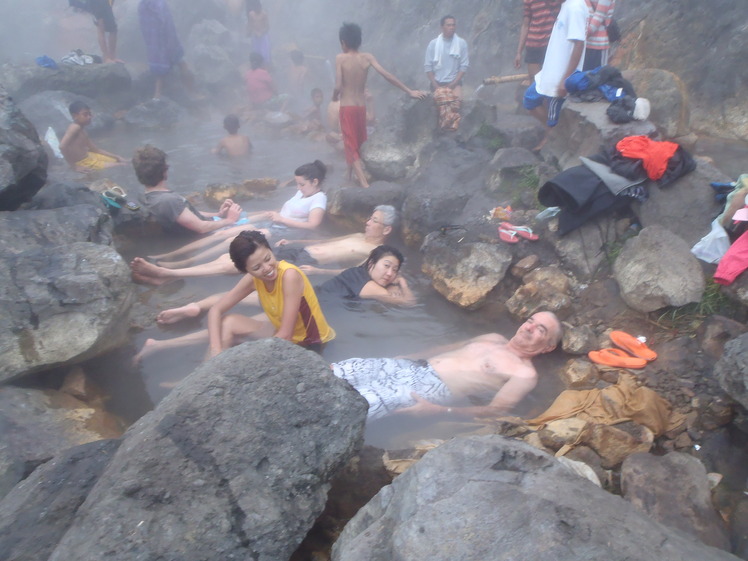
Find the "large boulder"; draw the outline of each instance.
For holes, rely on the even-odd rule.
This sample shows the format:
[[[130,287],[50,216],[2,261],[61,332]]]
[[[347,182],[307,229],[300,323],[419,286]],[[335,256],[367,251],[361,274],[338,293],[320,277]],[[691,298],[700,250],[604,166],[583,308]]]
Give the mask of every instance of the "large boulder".
[[[721,211],[721,207],[715,200],[713,191],[704,187],[713,181],[727,182],[732,181],[725,173],[699,158],[695,170],[663,188],[650,185],[648,201],[633,205],[643,227],[658,225],[671,231],[692,246],[710,231],[712,219]]]
[[[346,526],[333,548],[332,561],[375,561],[417,559],[460,561],[494,559],[553,559],[559,561],[587,559],[683,561],[736,560],[728,553],[704,545],[693,538],[654,521],[620,498],[606,492],[569,470],[551,456],[524,443],[493,435],[455,439],[429,452],[414,466],[377,494]]]
[[[729,551],[730,545],[725,525],[718,514],[712,503],[710,487],[705,467],[698,459],[690,455],[673,452],[663,456],[641,453],[631,455],[623,463],[621,470],[621,487],[623,497],[634,505],[637,509],[664,524],[699,537],[705,544]]]
[[[34,195],[46,182],[48,157],[40,142],[38,134],[34,127],[18,108],[0,80],[0,210],[15,210],[23,203],[31,199]]]
[[[506,247],[487,243],[461,243],[439,233],[434,233],[427,237],[421,249],[423,255],[422,272],[430,278],[433,287],[449,301],[465,308],[476,308],[485,302],[486,297],[504,278],[512,262],[512,254]]]
[[[670,139],[688,134],[690,130],[690,111],[687,91],[684,83],[677,75],[670,71],[658,69],[643,69],[639,70],[624,71],[622,76],[632,82],[638,96],[648,99],[651,105],[649,120],[656,126],[659,133],[665,138]]]
[[[47,559],[74,519],[75,514],[120,444],[119,440],[101,440],[70,448],[38,468],[27,478],[16,486],[0,503],[0,556],[4,559],[12,559],[16,561],[34,561]]]
[[[0,263],[0,353],[4,357],[0,367],[0,380],[7,380],[54,366],[72,363],[96,356],[126,343],[128,334],[128,312],[135,298],[134,286],[131,281],[129,268],[120,255],[111,247],[88,242],[77,241],[65,244],[59,240],[51,244],[24,248],[13,252],[3,251]],[[56,211],[38,211],[48,213]]]
[[[20,101],[24,100],[40,92],[51,90],[61,90],[95,99],[107,104],[118,98],[120,93],[129,90],[132,80],[125,64],[92,64],[83,66],[60,64],[57,70],[28,65],[19,66],[4,64],[0,70],[0,81],[12,97]]]
[[[668,306],[682,306],[686,304],[700,301],[706,285],[703,273],[699,262],[690,252],[690,246],[680,238],[662,226],[652,225],[642,230],[638,236],[627,240],[613,267],[615,278],[620,287],[622,299],[633,309],[643,312],[650,312]]]
[[[149,559],[250,559],[272,561],[289,558],[324,507],[331,477],[344,465],[361,442],[367,402],[346,383],[333,376],[328,365],[320,356],[279,339],[269,339],[232,348],[200,366],[167,396],[154,411],[144,416],[126,432],[121,446],[80,509],[72,525],[48,560],[53,561],[76,559],[81,561]]]
[[[146,130],[157,129],[167,129],[175,125],[183,115],[183,111],[179,105],[173,101],[165,97],[158,99],[151,99],[145,102],[139,104],[127,111],[123,118],[126,123],[132,127]]]
[[[714,375],[722,389],[734,400],[748,409],[748,334],[743,334],[725,344],[724,352],[714,368]]]

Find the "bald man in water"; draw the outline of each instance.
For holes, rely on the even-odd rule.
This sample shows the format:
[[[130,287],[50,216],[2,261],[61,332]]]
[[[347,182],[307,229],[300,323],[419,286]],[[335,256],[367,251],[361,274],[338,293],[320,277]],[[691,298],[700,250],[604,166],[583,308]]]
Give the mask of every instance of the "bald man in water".
[[[538,312],[521,325],[513,337],[508,340],[500,334],[485,334],[460,343],[435,349],[424,359],[351,359],[332,364],[333,374],[346,380],[369,401],[368,420],[378,419],[392,413],[420,416],[441,413],[470,417],[500,416],[507,413],[533,389],[537,382],[537,373],[531,361],[534,357],[554,350],[562,338],[562,326],[553,312]],[[474,397],[486,401],[488,405],[467,405]]]

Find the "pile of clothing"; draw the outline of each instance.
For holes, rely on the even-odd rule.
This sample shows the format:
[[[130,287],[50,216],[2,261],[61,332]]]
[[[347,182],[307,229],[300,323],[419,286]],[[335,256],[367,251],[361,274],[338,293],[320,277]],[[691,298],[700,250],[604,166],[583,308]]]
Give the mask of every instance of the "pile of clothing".
[[[695,169],[696,164],[692,156],[676,143],[665,141],[655,141],[645,136],[630,136],[622,139],[613,146],[590,157],[581,157],[582,165],[572,167],[560,173],[543,185],[538,192],[538,201],[546,207],[560,207],[558,235],[564,235],[574,230],[590,220],[628,207],[632,201],[647,201],[649,184],[664,187]]]
[[[606,65],[587,71],[576,71],[567,78],[564,84],[567,90],[576,101],[593,102],[604,100],[611,102],[607,110],[607,114],[611,121],[618,124],[628,123],[634,120],[644,120],[649,117],[651,106],[649,100],[638,97],[632,84],[622,76],[617,68]]]

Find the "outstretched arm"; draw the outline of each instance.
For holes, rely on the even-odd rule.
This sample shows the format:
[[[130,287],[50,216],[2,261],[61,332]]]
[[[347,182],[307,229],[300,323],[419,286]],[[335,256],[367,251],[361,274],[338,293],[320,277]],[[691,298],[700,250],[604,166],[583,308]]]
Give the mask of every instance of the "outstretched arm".
[[[389,82],[405,92],[411,97],[418,99],[424,99],[429,93],[417,90],[412,90],[405,85],[396,77],[383,68],[378,62],[374,56],[367,52],[367,59],[373,68]]]

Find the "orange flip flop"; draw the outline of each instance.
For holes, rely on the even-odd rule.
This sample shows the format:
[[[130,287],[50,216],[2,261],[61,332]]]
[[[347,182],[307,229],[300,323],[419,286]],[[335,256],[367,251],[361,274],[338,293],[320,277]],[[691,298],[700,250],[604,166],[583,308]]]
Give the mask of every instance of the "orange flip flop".
[[[519,242],[519,239],[517,235],[517,232],[513,230],[509,230],[499,227],[498,230],[499,236],[501,240],[507,243],[513,244]]]
[[[623,331],[612,331],[610,334],[611,341],[617,346],[638,357],[647,361],[652,361],[657,358],[657,354],[648,347],[645,342]]]
[[[519,236],[530,241],[536,241],[540,238],[528,227],[524,226],[516,226],[508,222],[503,222],[499,225],[502,229],[513,231]]]
[[[640,369],[646,367],[647,361],[641,358],[633,357],[618,349],[612,348],[609,348],[598,351],[589,351],[588,356],[592,362],[603,365],[615,367],[636,369]]]

